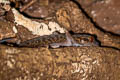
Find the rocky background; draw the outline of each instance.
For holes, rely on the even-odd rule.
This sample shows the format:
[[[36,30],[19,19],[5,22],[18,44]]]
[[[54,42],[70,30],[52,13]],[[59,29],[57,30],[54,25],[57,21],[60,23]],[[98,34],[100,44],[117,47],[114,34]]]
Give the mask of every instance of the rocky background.
[[[7,42],[0,44],[0,80],[120,80],[120,36],[119,15],[119,11],[120,0],[0,0],[0,41],[7,40]],[[76,33],[86,33],[91,34],[96,36],[100,43],[100,46],[96,47],[68,47],[53,49],[46,47],[32,48],[24,47],[20,47],[13,45],[13,44],[28,40],[39,36],[44,33],[40,33],[38,25],[42,25],[44,30],[44,26],[50,26],[50,22],[52,26],[57,26],[61,25],[69,31]],[[7,43],[13,43],[8,45]]]

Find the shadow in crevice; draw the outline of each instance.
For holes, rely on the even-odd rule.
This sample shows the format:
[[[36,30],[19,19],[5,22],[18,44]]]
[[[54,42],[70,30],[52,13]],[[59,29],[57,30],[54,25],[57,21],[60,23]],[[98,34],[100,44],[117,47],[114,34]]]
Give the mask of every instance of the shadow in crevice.
[[[100,47],[107,48],[111,48],[117,50],[119,50],[120,52],[120,49],[115,47],[109,46],[102,46]]]
[[[113,32],[106,31],[99,26],[93,19],[93,18],[89,16],[89,15],[84,9],[83,7],[82,9],[82,7],[78,1],[74,0],[69,0],[75,3],[79,8],[85,16],[89,19],[90,19],[91,23],[93,23],[94,26],[98,29],[105,33],[110,33],[112,35],[116,36],[120,36],[119,34],[111,33]]]
[[[4,43],[0,43],[2,45],[11,47],[20,48],[41,48],[39,47],[31,47],[19,46],[18,44],[14,43],[2,42]],[[115,47],[107,46],[100,46],[98,47],[105,48],[109,48],[114,49],[120,51],[120,49]],[[52,49],[58,49],[56,48],[51,48],[49,45],[47,48]],[[60,47],[58,48],[66,48],[62,46]],[[42,48],[46,48],[45,46],[42,46]],[[70,46],[68,47],[72,47],[74,46]],[[88,45],[88,47],[89,47],[89,46]]]

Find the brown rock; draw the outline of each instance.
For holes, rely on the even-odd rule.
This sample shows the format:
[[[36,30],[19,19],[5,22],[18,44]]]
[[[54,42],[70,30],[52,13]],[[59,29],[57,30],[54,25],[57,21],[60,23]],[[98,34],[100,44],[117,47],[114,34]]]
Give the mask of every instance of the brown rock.
[[[0,21],[0,39],[8,38],[13,37],[17,36],[16,35],[14,31],[13,30],[14,24],[13,24],[9,22]]]
[[[89,80],[107,80],[108,78],[112,80],[119,80],[120,71],[119,70],[120,64],[119,60],[120,56],[120,51],[110,48],[91,47],[68,47],[59,49],[55,49],[39,48],[40,49],[32,48],[19,48],[4,46],[0,46],[1,50],[0,48],[1,55],[0,53],[0,79],[3,80],[17,80],[15,79],[21,80],[19,79],[28,80],[26,79],[33,80],[33,79],[40,80],[44,80],[49,79],[47,80],[54,79],[61,80],[65,79],[72,80],[78,80],[82,79]]]
[[[100,27],[106,31],[111,32],[115,34],[116,34],[120,35],[120,25],[119,21],[120,19],[119,14],[120,16],[120,10],[119,5],[120,7],[120,1],[118,0],[91,0],[91,1],[89,0],[89,4],[88,1],[88,0],[83,1],[81,0],[77,0],[87,12],[90,16],[91,15],[94,20],[99,26]]]

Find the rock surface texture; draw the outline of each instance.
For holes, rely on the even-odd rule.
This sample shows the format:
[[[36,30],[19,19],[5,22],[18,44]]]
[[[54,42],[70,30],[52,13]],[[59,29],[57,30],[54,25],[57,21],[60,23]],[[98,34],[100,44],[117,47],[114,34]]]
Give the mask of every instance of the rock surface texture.
[[[120,35],[120,24],[119,22],[120,18],[119,14],[120,16],[120,6],[119,8],[120,4],[120,1],[118,0],[87,0],[89,1],[85,0],[77,0],[88,14],[92,17],[95,22],[95,24],[96,22],[98,26],[106,31],[116,34]]]
[[[32,48],[33,49],[27,48],[17,48],[5,46],[0,46],[1,50],[0,51],[1,52],[0,57],[0,79],[5,80],[9,79],[10,80],[35,80],[56,80],[54,79],[61,80],[102,80],[100,79],[105,80],[109,79],[114,80],[119,80],[120,78],[119,73],[120,75],[120,60],[119,62],[120,55],[120,51],[110,48],[91,47],[68,47],[64,48],[56,49],[38,48],[40,49]]]
[[[87,6],[87,7],[92,5],[92,9],[96,8],[98,7],[94,7],[95,5],[99,6],[99,5],[103,5],[103,9],[105,8],[104,7],[103,3],[100,4],[101,0],[90,0],[92,1],[86,0],[85,1],[79,0],[74,1],[70,0],[60,0],[62,1],[54,0],[31,0],[34,2],[33,3],[28,0],[21,0],[20,2],[16,0],[6,0],[7,3],[3,2],[5,1],[0,1],[0,14],[3,13],[0,16],[0,41],[5,39],[9,39],[11,40],[6,40],[6,42],[0,44],[0,80],[120,80],[120,41],[119,30],[118,32],[119,26],[113,29],[113,28],[109,29],[105,28],[104,24],[107,23],[102,20],[102,17],[98,16],[101,18],[96,17],[94,18],[90,18],[91,14],[87,15],[86,13],[90,14],[90,9],[85,7]],[[28,47],[20,47],[15,44],[21,44],[19,43],[41,36],[55,34],[57,33],[53,31],[57,31],[59,33],[65,33],[65,29],[66,30],[72,34],[73,33],[82,33],[92,35],[97,39],[100,44],[99,46],[79,47],[62,47],[54,49],[47,47],[36,47],[32,48]],[[93,20],[98,21],[99,26],[104,28],[104,30],[98,28]],[[110,5],[110,1],[116,1],[118,0],[102,0],[103,2],[105,1],[109,3],[105,3]],[[9,3],[15,4],[15,6],[9,7],[11,6]],[[99,19],[104,22],[101,22],[99,25],[99,20],[96,19]],[[46,41],[47,39],[44,39],[43,42],[44,44]],[[30,13],[33,8],[34,12]],[[111,34],[111,32],[116,34],[118,35]],[[115,22],[114,19],[111,21]],[[39,14],[40,12],[41,16],[37,14]],[[117,29],[116,33],[114,30],[116,30]],[[108,25],[112,26],[111,24]],[[110,31],[110,33],[107,32]],[[32,15],[37,15],[35,16]]]

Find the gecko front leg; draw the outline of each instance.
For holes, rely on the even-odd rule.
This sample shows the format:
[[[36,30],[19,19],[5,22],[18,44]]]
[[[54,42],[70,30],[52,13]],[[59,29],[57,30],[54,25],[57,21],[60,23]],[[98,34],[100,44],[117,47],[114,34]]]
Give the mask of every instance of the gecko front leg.
[[[55,48],[57,48],[63,46],[72,46],[72,41],[73,39],[71,35],[67,32],[65,33],[66,37],[66,41],[65,42],[55,43],[50,44],[50,47]]]

